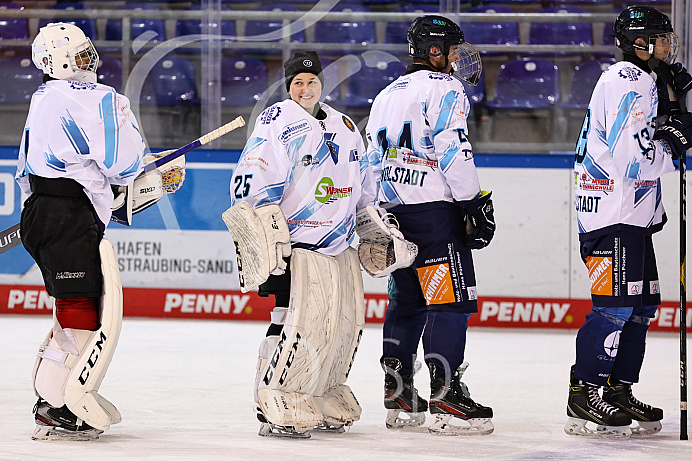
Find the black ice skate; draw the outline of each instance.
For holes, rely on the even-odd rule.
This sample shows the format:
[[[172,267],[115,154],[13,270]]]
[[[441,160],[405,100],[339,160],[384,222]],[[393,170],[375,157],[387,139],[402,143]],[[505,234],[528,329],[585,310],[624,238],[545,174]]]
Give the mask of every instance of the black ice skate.
[[[662,427],[660,422],[663,418],[663,410],[644,403],[638,400],[632,393],[631,384],[619,383],[615,384],[611,384],[609,378],[609,383],[604,389],[603,396],[603,400],[627,413],[633,421],[637,422],[638,426],[631,428],[633,435],[651,435],[660,432]]]
[[[382,360],[382,367],[385,372],[384,401],[384,405],[388,412],[386,420],[386,427],[389,429],[396,429],[408,427],[417,427],[422,425],[425,421],[425,412],[428,408],[428,402],[419,396],[418,392],[413,383],[413,375],[402,375],[398,372],[402,369],[402,363],[398,358],[392,357],[387,357]]]
[[[257,417],[261,424],[258,435],[268,437],[291,438],[298,438],[305,439],[311,437],[310,433],[304,429],[301,431],[296,430],[293,426],[286,426],[276,425],[268,421],[261,412],[259,408],[256,408],[257,413]]]
[[[103,431],[94,428],[87,424],[70,411],[65,405],[59,408],[53,407],[45,401],[39,398],[33,409],[35,417],[36,427],[32,436],[32,440],[73,440],[78,441],[95,440]]]
[[[571,372],[570,387],[567,408],[568,421],[563,429],[569,435],[606,437],[611,438],[629,437],[632,432],[630,428],[631,418],[627,413],[603,400],[599,394],[599,386],[593,385],[574,378],[574,365]],[[595,430],[585,427],[591,421],[598,426]]]
[[[465,362],[459,367],[450,381],[446,381],[440,375],[440,369],[434,362],[428,362],[431,379],[431,388],[430,409],[433,419],[429,427],[429,432],[438,435],[486,435],[492,433],[494,429],[491,419],[493,415],[492,408],[476,403],[471,397],[467,387],[461,380],[462,376],[469,364]],[[450,424],[452,417],[469,424],[461,426]]]

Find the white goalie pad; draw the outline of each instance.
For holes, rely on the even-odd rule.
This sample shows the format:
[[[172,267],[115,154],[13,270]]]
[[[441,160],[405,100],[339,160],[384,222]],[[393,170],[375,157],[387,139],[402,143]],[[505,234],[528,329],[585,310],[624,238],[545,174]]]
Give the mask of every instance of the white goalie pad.
[[[274,204],[265,205],[254,208],[246,202],[240,202],[225,211],[222,217],[235,243],[238,262],[238,270],[241,292],[247,292],[257,287],[268,279],[269,275],[280,275],[285,272],[286,264],[283,258],[291,255],[290,233],[284,216],[278,205]]]
[[[418,252],[417,245],[404,239],[393,217],[371,206],[366,206],[358,212],[356,218],[356,230],[361,241],[358,247],[358,256],[364,270],[370,275],[378,278],[387,276],[399,268],[409,267],[414,261]]]
[[[103,238],[99,247],[103,277],[104,291],[101,298],[100,317],[100,328],[95,331],[68,329],[63,329],[56,320],[53,329],[39,349],[38,356],[34,369],[34,386],[36,394],[55,407],[66,405],[69,410],[94,428],[104,431],[121,420],[121,416],[116,407],[100,395],[97,392],[109,366],[119,337],[122,323],[122,292],[116,255],[110,242]]]
[[[351,248],[334,257],[303,249],[294,249],[291,258],[291,298],[283,329],[271,359],[266,362],[258,388],[259,405],[265,415],[269,418],[267,411],[275,412],[277,395],[289,396],[296,401],[285,400],[282,412],[288,416],[281,419],[282,423],[270,419],[271,423],[286,425],[320,423],[323,419],[333,423],[348,424],[360,418],[360,407],[348,386],[343,386],[353,363],[364,325],[364,300],[362,278],[355,250]],[[296,413],[296,404],[317,413],[308,421],[289,421]]]

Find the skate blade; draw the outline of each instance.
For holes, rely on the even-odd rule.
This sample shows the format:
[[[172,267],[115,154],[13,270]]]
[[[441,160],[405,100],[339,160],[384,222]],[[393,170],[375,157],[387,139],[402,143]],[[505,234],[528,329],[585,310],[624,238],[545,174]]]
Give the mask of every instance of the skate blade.
[[[85,441],[96,440],[103,431],[97,429],[93,429],[82,431],[69,431],[51,426],[36,425],[32,436],[32,440],[45,441],[57,441],[61,440],[68,441]]]
[[[345,433],[345,424],[334,424],[326,422],[328,421],[323,421],[322,423],[314,427],[313,431],[324,433]],[[350,424],[346,424],[347,425],[351,426]]]
[[[585,426],[589,421],[578,418],[569,417],[564,429],[566,434],[574,436],[579,436],[603,438],[626,438],[631,436],[632,432],[629,426],[608,426],[598,425],[596,431]]]
[[[268,423],[261,423],[260,429],[258,435],[265,437],[289,438],[300,439],[306,439],[311,437],[310,432],[298,432],[288,427],[275,426]]]
[[[647,422],[639,421],[638,423],[639,425],[631,428],[632,432],[632,436],[643,437],[652,435],[656,434],[660,432],[662,428],[661,422],[657,421]]]
[[[469,424],[462,426],[454,425],[450,423],[454,415],[448,414],[435,414],[428,429],[430,433],[435,435],[456,436],[467,436],[486,435],[491,434],[494,430],[494,426],[490,418],[474,418],[466,420],[458,418],[454,419]]]
[[[389,409],[386,419],[385,424],[388,429],[398,429],[418,427],[425,423],[425,413],[421,412],[413,413],[405,412],[398,409]]]

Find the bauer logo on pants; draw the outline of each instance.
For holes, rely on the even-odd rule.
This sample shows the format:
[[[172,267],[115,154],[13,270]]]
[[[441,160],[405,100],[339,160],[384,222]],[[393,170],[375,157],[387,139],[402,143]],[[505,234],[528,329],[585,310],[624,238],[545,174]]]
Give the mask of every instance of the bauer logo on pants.
[[[440,264],[417,268],[418,276],[427,305],[436,304],[442,304],[456,302],[452,281],[448,264]]]
[[[591,294],[596,295],[613,296],[613,279],[612,258],[608,257],[587,257],[586,264],[589,272],[589,276],[591,284]]]

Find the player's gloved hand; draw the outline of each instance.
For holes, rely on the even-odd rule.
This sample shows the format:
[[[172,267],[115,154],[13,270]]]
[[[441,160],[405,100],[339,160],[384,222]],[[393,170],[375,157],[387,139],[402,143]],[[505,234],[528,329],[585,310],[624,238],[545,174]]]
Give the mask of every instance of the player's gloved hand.
[[[667,85],[663,84],[657,84],[658,99],[659,99],[657,116],[669,116],[679,114],[681,111],[678,101],[671,101]]]
[[[675,63],[670,66],[670,68],[673,74],[673,88],[677,95],[681,98],[685,96],[690,89],[692,89],[692,75],[685,69],[681,63]]]
[[[459,202],[463,207],[466,226],[466,245],[472,249],[481,249],[488,246],[494,235],[496,227],[494,217],[494,209],[491,197],[492,191],[482,191],[474,200]]]
[[[655,131],[653,139],[661,141],[666,145],[667,150],[671,153],[673,160],[676,160],[684,155],[687,150],[692,146],[692,114],[688,113],[681,113],[668,118],[668,120]]]

